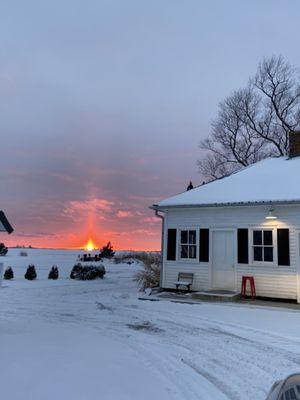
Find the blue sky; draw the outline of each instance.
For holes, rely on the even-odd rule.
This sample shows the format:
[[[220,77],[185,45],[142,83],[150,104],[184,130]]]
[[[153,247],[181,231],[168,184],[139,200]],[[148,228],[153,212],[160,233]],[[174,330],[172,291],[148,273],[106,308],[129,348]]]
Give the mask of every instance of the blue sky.
[[[68,246],[78,244],[91,234],[101,243],[110,237],[121,248],[159,248],[159,224],[152,220],[148,206],[159,199],[184,190],[190,178],[196,184],[202,181],[195,162],[202,156],[197,144],[209,134],[211,121],[216,116],[218,103],[236,89],[246,84],[264,56],[281,54],[296,67],[300,67],[300,55],[298,49],[298,21],[300,5],[297,1],[155,1],[73,1],[4,1],[0,5],[0,129],[2,141],[2,153],[0,161],[1,206],[7,213],[17,230],[11,242]]]

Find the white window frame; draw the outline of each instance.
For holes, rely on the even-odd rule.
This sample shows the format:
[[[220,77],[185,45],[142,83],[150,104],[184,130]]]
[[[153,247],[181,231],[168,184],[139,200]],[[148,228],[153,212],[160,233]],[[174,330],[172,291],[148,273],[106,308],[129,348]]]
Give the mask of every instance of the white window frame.
[[[182,261],[193,262],[195,263],[198,262],[199,254],[199,229],[195,227],[182,227],[177,231],[179,232],[178,239],[178,260]],[[195,231],[196,233],[196,242],[195,244],[191,244],[187,243],[186,245],[190,246],[192,245],[196,247],[196,256],[195,258],[191,258],[187,257],[188,258],[182,258],[181,255],[181,246],[184,245],[185,245],[185,243],[181,243],[181,232],[183,231]]]
[[[258,226],[260,227],[255,227],[250,229],[251,236],[249,242],[249,251],[251,263],[252,265],[263,266],[276,266],[278,265],[277,260],[277,234],[276,236],[277,229],[273,227],[262,227]],[[253,234],[254,231],[271,231],[272,233],[272,246],[266,245],[268,246],[260,245],[262,246],[256,245],[254,245]],[[272,247],[273,249],[273,261],[255,261],[254,258],[254,247]]]

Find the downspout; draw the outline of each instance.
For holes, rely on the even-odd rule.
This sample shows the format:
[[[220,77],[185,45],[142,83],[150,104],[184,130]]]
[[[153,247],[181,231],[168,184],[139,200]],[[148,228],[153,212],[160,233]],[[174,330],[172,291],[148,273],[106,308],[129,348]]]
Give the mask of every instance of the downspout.
[[[161,245],[161,265],[160,282],[160,288],[162,288],[163,274],[163,259],[164,241],[164,235],[165,223],[165,219],[163,215],[159,214],[159,212],[156,208],[155,213],[155,215],[156,217],[161,219],[162,221],[162,228]]]

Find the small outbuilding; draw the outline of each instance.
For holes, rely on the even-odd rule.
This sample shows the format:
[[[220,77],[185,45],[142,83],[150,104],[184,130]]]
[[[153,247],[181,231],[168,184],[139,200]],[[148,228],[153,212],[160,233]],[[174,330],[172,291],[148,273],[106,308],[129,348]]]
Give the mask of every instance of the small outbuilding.
[[[161,287],[168,289],[175,289],[179,274],[186,273],[193,276],[191,289],[196,291],[216,289],[220,290],[239,291],[241,287],[242,276],[249,275],[254,277],[257,295],[263,297],[293,299],[300,303],[300,133],[295,133],[290,135],[290,152],[289,157],[268,158],[229,176],[206,184],[161,201],[151,207],[163,218],[163,225]]]

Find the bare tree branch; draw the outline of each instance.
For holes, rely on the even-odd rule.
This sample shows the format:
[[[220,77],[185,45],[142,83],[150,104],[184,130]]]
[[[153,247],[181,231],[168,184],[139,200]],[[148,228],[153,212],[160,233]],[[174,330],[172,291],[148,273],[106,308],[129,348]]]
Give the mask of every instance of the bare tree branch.
[[[216,179],[229,174],[243,167],[254,163],[268,156],[281,156],[287,154],[289,143],[288,138],[289,132],[293,131],[300,126],[300,84],[296,71],[281,56],[277,57],[273,56],[261,62],[254,77],[250,79],[248,86],[235,92],[220,103],[217,117],[213,123],[210,137],[201,142],[200,146],[205,152],[203,159],[198,161],[199,170],[202,174],[210,179]]]

